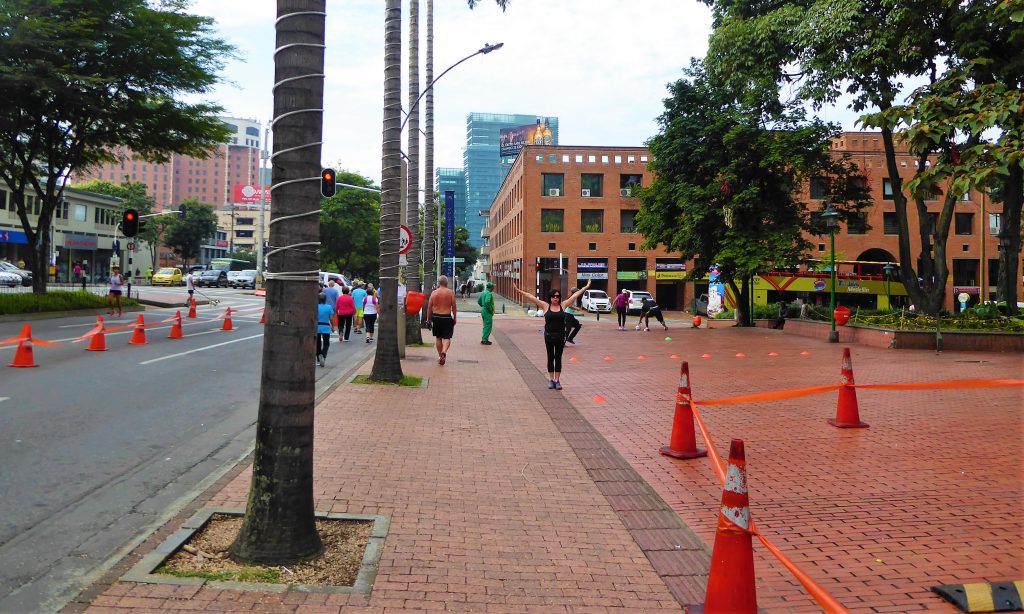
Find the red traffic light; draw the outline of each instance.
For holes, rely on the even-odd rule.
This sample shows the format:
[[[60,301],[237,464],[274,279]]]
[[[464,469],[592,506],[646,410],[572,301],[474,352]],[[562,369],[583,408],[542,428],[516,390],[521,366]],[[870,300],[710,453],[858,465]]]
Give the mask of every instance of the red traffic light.
[[[136,218],[136,214],[132,211],[127,211],[124,216],[126,221],[134,221]]]
[[[321,194],[325,197],[333,197],[336,193],[336,177],[334,169],[323,169],[321,176]]]
[[[139,217],[137,211],[133,209],[129,209],[123,212],[122,221],[121,225],[123,234],[127,237],[133,237],[137,235],[140,229]]]

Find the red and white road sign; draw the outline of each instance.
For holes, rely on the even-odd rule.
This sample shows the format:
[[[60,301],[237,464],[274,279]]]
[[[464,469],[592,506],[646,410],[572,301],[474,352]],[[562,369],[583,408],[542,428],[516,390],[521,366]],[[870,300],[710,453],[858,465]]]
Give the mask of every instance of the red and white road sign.
[[[411,231],[406,225],[400,225],[400,243],[399,254],[403,254],[407,253],[411,250],[413,239]]]

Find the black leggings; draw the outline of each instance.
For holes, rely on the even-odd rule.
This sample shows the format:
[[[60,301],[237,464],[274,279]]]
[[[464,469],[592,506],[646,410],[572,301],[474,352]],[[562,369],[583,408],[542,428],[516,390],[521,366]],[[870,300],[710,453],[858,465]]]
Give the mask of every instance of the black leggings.
[[[348,340],[352,329],[353,321],[353,313],[348,315],[338,315],[338,326],[339,338],[346,340]]]
[[[576,317],[567,313],[565,316],[566,325],[567,341],[571,341],[581,329],[582,325]]]
[[[374,335],[374,330],[375,322],[377,318],[377,314],[364,314],[364,320],[366,331],[368,335]]]
[[[616,310],[617,312],[618,326],[622,327],[626,327],[627,313],[627,308],[617,308]]]
[[[547,355],[547,371],[550,373],[560,373],[562,365],[562,357],[565,341],[564,337],[553,337],[546,334],[544,336]]]
[[[326,356],[328,352],[330,344],[330,340],[331,336],[330,333],[317,333],[317,356]]]

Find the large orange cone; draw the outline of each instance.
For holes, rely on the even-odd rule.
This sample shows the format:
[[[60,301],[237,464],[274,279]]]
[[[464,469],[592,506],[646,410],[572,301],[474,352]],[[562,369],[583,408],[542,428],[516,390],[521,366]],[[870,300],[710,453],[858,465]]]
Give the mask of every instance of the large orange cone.
[[[841,428],[868,428],[868,424],[861,421],[859,417],[859,411],[854,379],[850,349],[844,347],[843,360],[841,369],[842,385],[839,390],[836,417],[828,419],[828,424]]]
[[[717,613],[756,614],[757,610],[749,505],[743,440],[733,439],[731,443],[729,459],[713,551],[705,602],[702,607],[689,607],[687,612],[712,614]]]
[[[681,365],[679,386],[678,386],[673,426],[669,445],[660,448],[660,453],[679,459],[689,459],[707,456],[707,451],[696,447],[693,413],[691,403],[691,394],[688,362],[684,361]]]
[[[260,321],[258,322],[261,324],[265,324],[266,321],[265,308],[262,312]]]
[[[33,356],[31,333],[29,324],[25,324],[20,335],[15,339],[18,339],[18,344],[13,362],[8,364],[9,367],[28,368],[40,366],[34,362],[34,354]]]
[[[182,317],[179,309],[175,316],[174,322],[172,325],[168,339],[183,339],[182,326]]]
[[[221,331],[230,331],[237,330],[233,326],[231,315],[231,308],[227,306],[224,316],[224,321]]]
[[[97,316],[97,322],[94,329],[96,332],[91,336],[89,345],[85,349],[88,351],[106,351],[105,338],[104,332],[105,328],[104,321],[102,316]]]
[[[194,297],[190,297],[190,301],[189,310],[187,316],[189,318],[197,318],[196,307],[196,302]]]
[[[139,314],[131,337],[128,344],[142,345],[148,343],[145,334],[145,330],[144,315]]]

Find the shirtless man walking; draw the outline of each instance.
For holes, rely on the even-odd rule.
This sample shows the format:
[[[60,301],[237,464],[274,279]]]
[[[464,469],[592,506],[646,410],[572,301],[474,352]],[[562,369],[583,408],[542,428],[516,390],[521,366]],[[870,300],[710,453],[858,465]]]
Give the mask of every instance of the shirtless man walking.
[[[450,347],[456,321],[456,305],[455,294],[448,286],[449,281],[446,275],[441,275],[437,280],[438,286],[431,294],[428,301],[427,314],[435,340],[435,347],[438,354],[438,363],[443,366],[446,361],[446,354]]]

